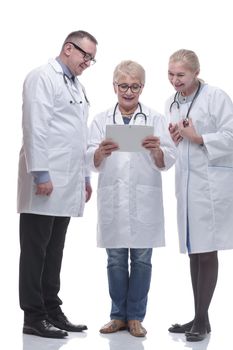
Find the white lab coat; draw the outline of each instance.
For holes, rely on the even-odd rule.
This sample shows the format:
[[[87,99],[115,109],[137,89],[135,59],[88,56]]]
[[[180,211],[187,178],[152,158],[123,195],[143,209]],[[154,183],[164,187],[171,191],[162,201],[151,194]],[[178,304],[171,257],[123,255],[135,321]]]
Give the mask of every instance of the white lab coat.
[[[130,153],[117,151],[103,161],[98,169],[94,168],[93,159],[94,153],[105,136],[106,124],[113,124],[113,112],[114,108],[112,108],[96,116],[91,125],[87,157],[92,170],[99,171],[97,204],[98,210],[97,246],[107,248],[147,248],[164,246],[165,242],[164,233],[164,220],[161,173],[154,163],[149,151]],[[176,151],[167,129],[167,124],[164,117],[142,105],[142,110],[147,116],[147,125],[154,125],[154,134],[160,137],[161,143],[161,147],[164,153],[165,165],[165,169],[169,168],[174,164],[175,160]],[[116,124],[124,124],[119,110],[116,111]],[[135,124],[145,124],[144,118],[137,118]],[[133,123],[133,116],[130,122]]]
[[[75,84],[71,84],[67,78],[68,89],[63,78],[63,72],[59,63],[55,60],[50,60],[48,64],[32,71],[27,77],[24,84],[23,93],[23,145],[20,152],[19,163],[18,190],[18,212],[23,213],[31,213],[58,216],[82,216],[85,200],[85,182],[86,168],[87,126],[88,106],[83,89],[77,78]],[[32,171],[49,171],[54,188],[50,196],[35,195],[36,187]],[[76,101],[82,103],[73,103],[73,97]]]
[[[184,254],[187,250],[187,242],[188,244],[190,253],[200,253],[233,248],[233,105],[231,100],[225,92],[217,88],[204,84],[190,112],[191,117],[197,133],[203,137],[204,145],[198,145],[184,139],[178,144],[178,158],[176,162],[176,182],[177,216],[180,246],[180,251]],[[170,117],[171,122],[176,122],[185,117],[190,102],[180,104],[179,111],[174,104],[170,114],[169,107],[174,97],[173,95],[166,104],[166,115]]]

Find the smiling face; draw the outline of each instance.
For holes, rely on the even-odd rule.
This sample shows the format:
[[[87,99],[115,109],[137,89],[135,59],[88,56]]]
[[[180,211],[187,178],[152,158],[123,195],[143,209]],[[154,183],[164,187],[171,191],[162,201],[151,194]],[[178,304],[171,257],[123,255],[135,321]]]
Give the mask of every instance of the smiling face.
[[[171,61],[169,62],[168,73],[168,79],[178,93],[179,92],[185,96],[191,95],[196,89],[198,84],[198,78],[199,70],[193,70],[185,63],[181,61]]]
[[[72,42],[67,42],[64,46],[63,50],[61,53],[60,57],[64,64],[66,64],[72,73],[76,76],[77,76],[81,75],[83,71],[91,65],[91,60],[95,57],[97,49],[95,43],[85,36],[84,38],[77,40],[77,39],[72,41]],[[88,61],[87,58],[87,57],[91,58]],[[73,41],[74,44],[72,44]]]
[[[132,112],[133,113],[137,108],[139,100],[139,97],[143,89],[143,85],[138,77],[134,77],[128,74],[119,74],[117,79],[118,80],[114,82],[114,90],[117,95],[119,106],[119,108],[122,114],[128,114]]]

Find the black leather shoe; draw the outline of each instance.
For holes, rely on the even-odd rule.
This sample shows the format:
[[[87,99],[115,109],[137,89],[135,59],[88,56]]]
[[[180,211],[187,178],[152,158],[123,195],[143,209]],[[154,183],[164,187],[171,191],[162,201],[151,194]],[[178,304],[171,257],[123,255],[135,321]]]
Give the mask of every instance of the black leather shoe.
[[[81,332],[88,329],[86,325],[76,325],[71,323],[63,313],[61,313],[54,316],[49,316],[49,322],[53,324],[56,327],[60,329],[72,332]]]
[[[184,333],[191,330],[193,323],[193,321],[190,322],[182,325],[181,324],[177,324],[177,323],[172,325],[168,330],[169,332],[174,333]]]
[[[201,341],[205,339],[207,335],[207,332],[202,333],[198,332],[189,332],[185,334],[186,338],[186,341],[195,342]]]
[[[49,338],[63,338],[69,335],[68,334],[68,333],[55,327],[50,323],[46,320],[39,320],[41,321],[36,321],[29,323],[24,323],[23,329],[23,333],[26,334],[36,335],[37,336]]]
[[[191,321],[187,323],[182,325],[180,324],[173,324],[168,330],[169,332],[174,333],[189,333],[191,330],[193,323],[193,321]],[[211,332],[211,328],[209,323],[205,325],[207,326],[206,327],[207,333],[209,333]]]

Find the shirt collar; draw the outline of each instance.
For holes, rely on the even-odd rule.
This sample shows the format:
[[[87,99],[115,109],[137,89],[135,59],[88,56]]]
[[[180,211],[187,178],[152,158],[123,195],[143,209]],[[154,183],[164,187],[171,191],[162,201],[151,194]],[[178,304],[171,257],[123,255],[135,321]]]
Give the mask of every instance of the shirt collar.
[[[68,67],[68,66],[63,63],[59,57],[56,57],[56,61],[61,65],[63,72],[68,78],[73,80],[74,78],[74,76]]]

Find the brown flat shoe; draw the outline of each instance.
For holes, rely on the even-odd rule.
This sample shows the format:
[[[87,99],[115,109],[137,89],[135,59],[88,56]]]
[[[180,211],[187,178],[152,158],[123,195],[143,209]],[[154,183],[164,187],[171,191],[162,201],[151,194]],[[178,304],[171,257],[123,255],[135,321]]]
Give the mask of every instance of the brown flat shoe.
[[[103,334],[107,334],[116,332],[127,329],[127,325],[124,321],[120,320],[115,320],[113,319],[101,328],[99,332]]]
[[[129,320],[128,323],[128,329],[131,335],[137,337],[145,337],[145,336],[147,333],[146,329],[144,328],[139,320]]]

